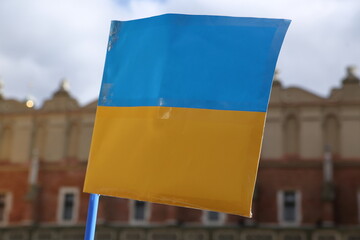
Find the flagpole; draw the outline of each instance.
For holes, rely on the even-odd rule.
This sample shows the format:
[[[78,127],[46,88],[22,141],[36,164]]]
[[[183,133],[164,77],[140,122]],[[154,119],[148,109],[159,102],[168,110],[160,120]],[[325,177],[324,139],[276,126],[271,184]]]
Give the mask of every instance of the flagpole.
[[[100,195],[98,194],[90,194],[88,210],[88,214],[86,224],[85,236],[84,240],[94,240],[95,236],[95,232],[97,215],[99,199]]]

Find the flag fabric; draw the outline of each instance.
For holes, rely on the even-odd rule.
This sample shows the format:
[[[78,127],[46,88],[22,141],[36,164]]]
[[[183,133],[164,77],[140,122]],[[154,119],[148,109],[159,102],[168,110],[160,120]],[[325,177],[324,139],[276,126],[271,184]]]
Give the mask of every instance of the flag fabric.
[[[251,206],[259,159],[265,120],[274,71],[279,52],[290,20],[196,15],[167,14],[148,18],[128,21],[112,21],[104,71],[84,188],[85,192],[222,212],[246,216],[251,216]]]

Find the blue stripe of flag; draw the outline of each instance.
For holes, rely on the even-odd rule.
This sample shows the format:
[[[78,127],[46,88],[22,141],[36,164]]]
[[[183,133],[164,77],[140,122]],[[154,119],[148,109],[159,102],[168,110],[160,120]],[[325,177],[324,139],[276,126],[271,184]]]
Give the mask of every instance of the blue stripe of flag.
[[[111,29],[102,85],[98,105],[103,106],[122,106],[126,107],[139,106],[157,106],[212,109],[266,112],[274,70],[282,42],[290,22],[290,20],[194,15],[167,14],[159,16],[123,22],[113,21]]]

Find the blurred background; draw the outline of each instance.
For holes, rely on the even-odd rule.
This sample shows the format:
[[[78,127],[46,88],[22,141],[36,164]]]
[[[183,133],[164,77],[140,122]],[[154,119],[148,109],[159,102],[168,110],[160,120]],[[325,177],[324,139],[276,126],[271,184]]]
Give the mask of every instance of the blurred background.
[[[236,0],[80,0],[76,1],[22,0],[0,1],[0,239],[9,240],[72,240],[83,239],[88,197],[82,190],[105,57],[110,20],[127,20],[169,13],[207,14],[252,17],[286,18],[292,21],[279,58],[268,111],[257,183],[253,203],[253,218],[249,219],[232,215],[108,197],[101,197],[98,217],[97,240],[269,240],[360,240],[360,80],[355,68],[360,65],[360,1],[356,0]]]

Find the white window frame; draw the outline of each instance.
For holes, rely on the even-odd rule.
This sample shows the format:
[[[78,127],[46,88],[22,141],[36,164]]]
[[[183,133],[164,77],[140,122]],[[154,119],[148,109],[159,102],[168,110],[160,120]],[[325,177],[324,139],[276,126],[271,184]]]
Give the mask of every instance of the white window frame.
[[[226,213],[218,212],[219,213],[219,217],[218,221],[210,221],[209,218],[209,213],[212,211],[203,210],[202,213],[202,223],[207,226],[221,226],[225,224],[227,218],[227,214]]]
[[[279,190],[277,193],[277,207],[278,221],[281,226],[290,226],[288,227],[295,226],[299,226],[301,223],[302,217],[301,204],[302,206],[301,197],[301,192],[298,190],[290,189],[287,189],[283,190]],[[284,200],[284,193],[288,191],[296,192],[295,193],[295,221],[293,222],[289,222],[283,219],[284,209],[284,204],[283,206]]]
[[[3,221],[0,221],[0,226],[7,226],[9,222],[9,218],[12,207],[12,193],[7,191],[0,191],[0,194],[4,194],[5,196],[5,204],[4,213],[4,217]]]
[[[129,200],[129,205],[130,209],[129,214],[130,224],[133,225],[137,225],[135,226],[142,225],[147,225],[149,222],[151,215],[151,203],[146,201],[142,201],[145,203],[145,219],[143,220],[138,220],[134,218],[135,206],[135,202],[138,200]]]
[[[78,221],[79,211],[79,188],[75,187],[62,187],[59,189],[58,200],[58,206],[57,217],[58,223],[66,225],[67,224],[73,224],[77,222]],[[67,194],[70,193],[74,194],[74,207],[73,218],[70,220],[66,220],[62,217],[64,209],[64,205],[65,195]]]

